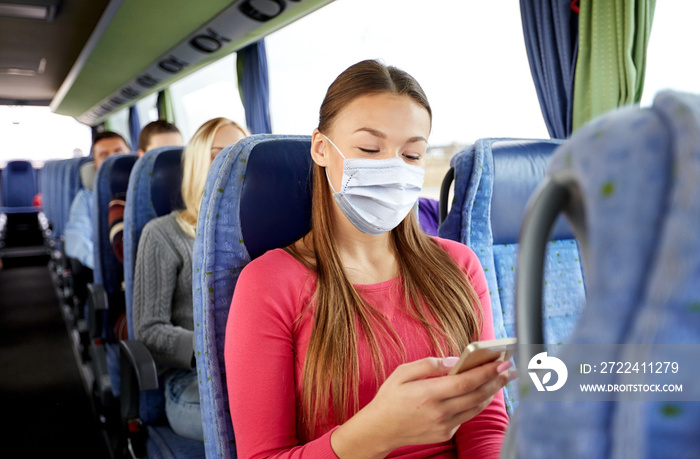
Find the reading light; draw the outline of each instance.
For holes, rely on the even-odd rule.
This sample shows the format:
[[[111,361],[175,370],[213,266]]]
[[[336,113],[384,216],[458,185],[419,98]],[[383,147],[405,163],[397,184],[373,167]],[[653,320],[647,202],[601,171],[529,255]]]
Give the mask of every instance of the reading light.
[[[46,58],[41,58],[37,68],[22,68],[16,67],[0,68],[0,75],[25,76],[31,76],[40,75],[45,72],[46,64]]]
[[[32,5],[12,3],[4,2],[0,2],[0,17],[8,18],[27,19],[33,19],[49,21],[54,20],[57,10],[57,5]]]

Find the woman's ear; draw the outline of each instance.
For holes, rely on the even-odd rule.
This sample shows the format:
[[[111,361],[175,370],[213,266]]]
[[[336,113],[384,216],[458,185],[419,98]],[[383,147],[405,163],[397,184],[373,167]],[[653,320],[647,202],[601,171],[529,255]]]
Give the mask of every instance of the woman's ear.
[[[317,164],[322,167],[326,167],[328,164],[328,156],[326,147],[326,143],[324,137],[317,128],[313,132],[311,142],[311,150],[310,150],[313,161]]]

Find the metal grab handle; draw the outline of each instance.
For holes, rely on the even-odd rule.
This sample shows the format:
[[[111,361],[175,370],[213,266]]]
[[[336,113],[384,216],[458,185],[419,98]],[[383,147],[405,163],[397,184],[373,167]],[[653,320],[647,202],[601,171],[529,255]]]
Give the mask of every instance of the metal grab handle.
[[[454,167],[450,167],[445,176],[441,184],[439,200],[439,224],[442,224],[447,216],[448,210],[449,191],[454,178],[455,172]]]
[[[519,239],[519,247],[516,271],[515,305],[519,357],[518,368],[526,368],[528,356],[541,352],[544,342],[542,309],[544,268],[546,248],[555,222],[559,214],[568,204],[570,197],[569,189],[547,177],[534,192],[527,204]]]
[[[542,352],[544,343],[542,306],[544,269],[546,246],[558,215],[566,208],[572,195],[569,187],[546,177],[533,193],[527,204],[519,238],[519,246],[516,270],[516,281],[515,302],[517,346],[517,366],[521,374],[518,383],[520,394],[527,385],[525,375],[530,356]],[[500,459],[517,459],[516,437],[517,424],[523,420],[516,416],[511,421],[503,442]]]

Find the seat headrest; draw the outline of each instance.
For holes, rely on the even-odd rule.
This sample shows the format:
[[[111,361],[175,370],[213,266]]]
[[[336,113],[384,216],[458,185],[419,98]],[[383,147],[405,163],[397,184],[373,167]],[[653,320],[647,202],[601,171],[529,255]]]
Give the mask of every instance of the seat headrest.
[[[311,173],[310,138],[301,140],[297,138],[263,142],[253,148],[248,159],[241,195],[240,214],[242,236],[252,260],[268,250],[287,246],[301,237],[310,230],[312,177]]]
[[[14,160],[7,163],[6,170],[10,171],[14,173],[22,173],[30,170],[33,167],[29,161],[19,160]]]
[[[138,157],[134,154],[125,154],[117,156],[112,165],[109,175],[111,196],[114,197],[126,192],[131,171]]]
[[[93,191],[96,173],[96,170],[94,165],[94,161],[87,161],[80,166],[80,179],[83,187],[87,189],[92,192]]]
[[[549,140],[545,141],[533,140],[499,140],[491,142],[490,146],[492,153],[494,174],[491,201],[491,223],[493,239],[493,244],[504,244],[517,243],[526,205],[534,191],[540,183],[544,179],[549,159],[560,144]],[[574,239],[573,232],[564,218],[560,216],[552,234],[552,239]]]
[[[155,211],[158,216],[162,216],[169,213],[173,210],[180,209],[184,207],[181,194],[182,172],[181,160],[183,148],[179,147],[163,147],[163,150],[157,149],[158,153],[154,161],[151,178],[151,200]]]

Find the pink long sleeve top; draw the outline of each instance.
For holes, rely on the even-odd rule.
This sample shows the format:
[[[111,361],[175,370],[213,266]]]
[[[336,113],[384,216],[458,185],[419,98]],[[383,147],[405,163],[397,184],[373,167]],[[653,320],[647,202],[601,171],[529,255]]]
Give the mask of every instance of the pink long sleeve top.
[[[242,271],[234,293],[226,331],[225,358],[231,413],[239,458],[337,458],[330,444],[330,435],[336,426],[317,420],[315,440],[300,444],[297,433],[297,409],[300,399],[303,369],[313,323],[313,313],[308,307],[316,287],[316,275],[281,248],[267,253],[252,262]],[[399,448],[387,457],[416,458],[498,458],[508,420],[501,391],[481,413],[462,425],[451,440],[443,443]],[[355,286],[361,296],[386,316],[403,342],[406,352],[405,361],[393,349],[381,349],[387,376],[400,364],[436,355],[425,328],[406,312],[402,282],[397,278],[376,284]],[[439,244],[466,273],[481,300],[482,318],[481,340],[494,339],[489,291],[480,262],[471,249],[457,242],[435,238]],[[376,380],[367,342],[359,338],[358,343],[360,378],[359,403],[360,409],[372,400],[383,381]]]

